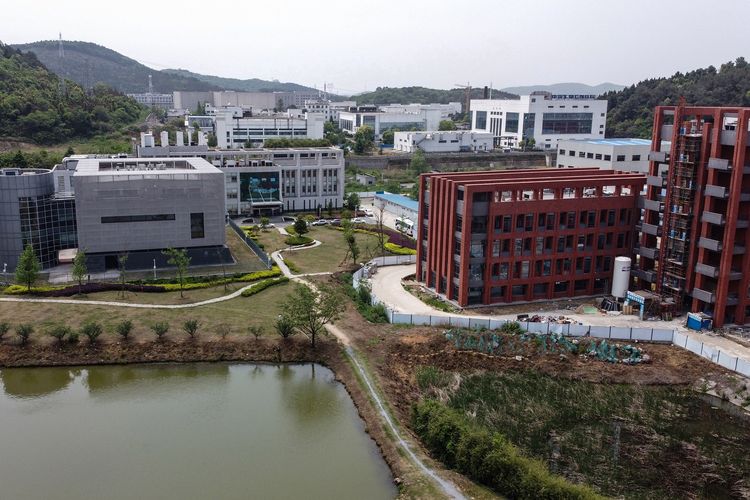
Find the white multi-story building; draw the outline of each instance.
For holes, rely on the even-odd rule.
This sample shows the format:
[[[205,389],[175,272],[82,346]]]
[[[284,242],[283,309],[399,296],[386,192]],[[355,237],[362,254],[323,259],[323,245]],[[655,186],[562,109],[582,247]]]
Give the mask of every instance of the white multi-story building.
[[[513,148],[518,147],[523,139],[534,139],[536,149],[556,149],[558,141],[565,139],[596,139],[604,137],[606,124],[607,102],[592,95],[555,95],[545,92],[536,92],[529,95],[521,96],[520,99],[487,99],[471,100],[470,106],[472,121],[472,131],[493,133],[496,146]]]
[[[404,152],[411,153],[419,149],[425,152],[455,152],[488,151],[493,150],[493,135],[488,132],[458,131],[415,131],[411,132],[395,132],[394,137],[394,150]]]
[[[165,109],[169,109],[173,107],[173,94],[147,93],[131,93],[133,94],[126,94],[140,104],[151,107],[156,107]]]
[[[342,149],[332,147],[314,148],[254,149],[211,150],[204,146],[143,146],[137,149],[140,157],[162,156],[171,158],[194,157],[204,158],[225,174],[226,210],[230,215],[247,214],[275,214],[285,211],[304,211],[325,209],[329,204],[335,208],[342,208],[344,200],[344,158]]]
[[[440,110],[440,118],[443,120],[451,118],[451,116],[461,113],[462,105],[460,102],[451,102],[447,103],[438,103],[422,104],[418,103],[406,104],[398,104],[398,103],[380,106],[380,111],[395,113],[402,112],[417,113],[423,110],[437,109]]]
[[[571,167],[595,167],[615,170],[648,173],[649,162],[648,157],[651,147],[651,140],[632,138],[616,139],[560,140],[557,145],[557,168]]]
[[[265,139],[292,138],[323,139],[325,118],[319,114],[310,114],[303,118],[297,118],[283,115],[259,116],[238,118],[230,111],[225,112],[217,112],[214,116],[214,132],[217,138],[218,147],[225,149],[232,149],[241,147],[248,142],[261,145]]]
[[[438,109],[425,109],[418,112],[408,112],[404,111],[392,112],[383,112],[372,106],[362,107],[339,112],[339,127],[348,133],[353,135],[363,126],[370,126],[374,131],[377,138],[387,130],[437,130],[442,112]]]
[[[330,108],[331,102],[326,99],[316,99],[312,100],[306,100],[304,104],[303,111],[307,113],[314,114],[320,114],[324,117],[326,121],[330,120],[331,114]]]
[[[227,106],[232,106],[244,108],[263,109],[272,109],[277,108],[278,104],[276,93],[272,92],[249,92],[227,91],[213,91],[211,104],[217,108]]]

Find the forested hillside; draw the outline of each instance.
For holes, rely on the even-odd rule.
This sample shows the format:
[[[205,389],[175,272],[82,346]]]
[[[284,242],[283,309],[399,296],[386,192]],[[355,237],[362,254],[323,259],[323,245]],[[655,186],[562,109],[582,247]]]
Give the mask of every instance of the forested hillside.
[[[87,88],[99,83],[103,83],[123,93],[137,93],[146,92],[148,88],[148,76],[152,74],[152,81],[155,92],[169,93],[175,90],[193,90],[200,91],[221,89],[222,88],[187,76],[166,73],[148,67],[111,49],[93,43],[77,41],[63,41],[64,57],[59,57],[57,41],[41,41],[13,46],[18,49],[33,52],[48,69],[59,76],[73,80]]]
[[[210,75],[195,73],[182,69],[166,69],[161,72],[170,74],[194,78],[211,85],[230,90],[246,91],[251,92],[295,91],[314,91],[315,89],[291,82],[270,81],[256,78],[246,79],[228,78]]]
[[[399,87],[395,88],[387,87],[378,87],[375,91],[359,94],[351,97],[359,104],[375,104],[379,105],[383,104],[400,103],[404,104],[415,103],[420,103],[424,104],[433,103],[464,102],[465,95],[463,89],[454,89],[448,90],[427,88],[423,87],[414,86],[412,87]],[[493,89],[492,98],[516,98],[519,96]],[[483,94],[483,90],[479,88],[472,90],[472,98],[477,99],[481,99]]]
[[[26,53],[0,43],[0,137],[10,137],[27,140],[40,144],[51,144],[74,138],[84,138],[112,132],[135,121],[144,109],[133,100],[104,85],[97,85],[88,93],[79,85],[69,80],[61,87],[59,78],[48,70],[32,53]]]
[[[653,121],[653,112],[656,105],[676,105],[682,95],[685,99],[687,104],[713,106],[750,106],[750,65],[741,57],[735,61],[722,64],[718,70],[714,66],[689,72],[684,74],[679,72],[670,77],[645,80],[617,92],[610,92],[603,95],[609,100],[609,109],[607,119],[607,137],[633,137],[650,138]]]

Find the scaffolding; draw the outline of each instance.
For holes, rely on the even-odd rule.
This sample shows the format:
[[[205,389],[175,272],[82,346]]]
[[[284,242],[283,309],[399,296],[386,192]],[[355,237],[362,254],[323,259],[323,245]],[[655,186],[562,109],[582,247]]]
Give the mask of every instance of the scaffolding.
[[[675,152],[671,184],[668,189],[668,210],[665,215],[665,249],[661,288],[662,295],[666,298],[671,298],[677,306],[683,303],[686,293],[686,281],[689,270],[689,257],[691,246],[691,232],[693,213],[693,205],[696,193],[697,174],[702,138],[699,121],[685,121],[679,131]]]

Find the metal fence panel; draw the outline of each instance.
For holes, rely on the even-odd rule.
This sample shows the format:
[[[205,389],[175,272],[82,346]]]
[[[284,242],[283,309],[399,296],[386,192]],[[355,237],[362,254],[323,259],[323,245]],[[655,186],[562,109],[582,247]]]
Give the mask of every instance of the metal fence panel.
[[[587,325],[580,325],[570,324],[568,330],[569,336],[584,336],[588,334],[590,327]]]
[[[394,312],[392,315],[392,320],[391,322],[395,324],[411,324],[411,315],[409,314],[400,313]]]
[[[631,339],[633,340],[646,341],[651,340],[652,336],[652,329],[648,328],[631,328]]]
[[[449,326],[450,324],[450,317],[448,316],[444,316],[432,315],[431,317],[430,315],[431,325],[436,326]]]
[[[490,329],[497,329],[502,328],[502,327],[506,322],[506,320],[498,319],[491,319],[490,322]]]
[[[453,326],[467,328],[470,326],[470,318],[466,317],[452,316],[450,316],[450,325]]]
[[[610,338],[610,327],[602,326],[595,326],[593,325],[589,327],[589,335],[593,337],[602,338]]]
[[[489,329],[490,325],[490,320],[488,319],[472,318],[469,323],[471,328],[485,328]]]
[[[632,332],[631,328],[625,327],[610,327],[610,338],[614,339],[625,340],[631,340],[632,336]]]
[[[569,324],[565,324],[549,323],[548,326],[548,332],[552,333],[564,335],[569,335],[569,329],[571,325]]]
[[[688,336],[682,333],[680,333],[674,330],[673,334],[672,343],[680,347],[685,348],[687,342]],[[657,334],[657,333],[655,329],[654,334],[655,338]]]
[[[412,315],[411,316],[411,321],[413,325],[429,325],[431,324],[431,320],[429,315],[418,315],[414,314]]]
[[[229,219],[228,222],[230,226],[235,232],[269,269],[271,268],[274,263],[272,258],[258,246],[256,242],[251,239],[247,235],[233,220]]]
[[[720,351],[717,360],[718,364],[726,368],[734,371],[738,363],[738,358],[729,355],[724,352]]]
[[[738,361],[736,371],[740,373],[745,376],[750,377],[750,361],[746,360],[742,358],[739,358]]]
[[[719,351],[718,349],[704,344],[702,349],[701,356],[710,360],[713,362],[718,363]]]
[[[702,342],[699,341],[688,337],[686,343],[685,348],[690,351],[699,355],[701,355],[702,349]]]
[[[527,323],[526,331],[533,333],[540,334],[548,334],[549,323],[531,322]]]
[[[673,342],[674,336],[678,333],[673,330],[669,329],[665,329],[653,328],[652,331],[652,340],[660,342]]]

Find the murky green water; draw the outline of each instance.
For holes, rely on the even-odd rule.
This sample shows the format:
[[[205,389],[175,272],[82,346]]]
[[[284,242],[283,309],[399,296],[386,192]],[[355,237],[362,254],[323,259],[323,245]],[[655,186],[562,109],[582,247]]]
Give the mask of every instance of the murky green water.
[[[0,497],[11,499],[247,499],[383,499],[395,496],[389,470],[368,435],[349,396],[330,371],[319,365],[281,365],[192,364],[188,365],[143,365],[73,368],[0,369]]]

